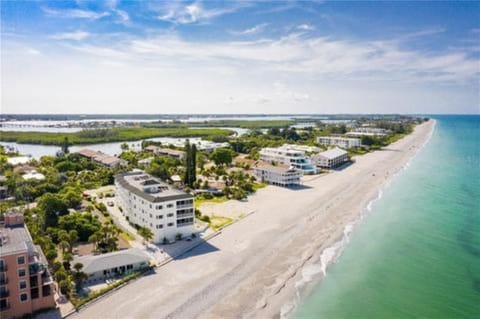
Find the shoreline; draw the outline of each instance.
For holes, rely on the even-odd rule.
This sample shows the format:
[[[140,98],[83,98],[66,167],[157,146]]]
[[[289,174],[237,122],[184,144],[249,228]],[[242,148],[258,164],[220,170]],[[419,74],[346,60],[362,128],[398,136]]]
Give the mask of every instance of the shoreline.
[[[435,122],[431,120],[416,127],[414,132],[383,149],[358,157],[355,164],[321,177],[307,180],[301,190],[286,189],[270,186],[260,190],[245,202],[229,201],[218,205],[225,211],[240,212],[255,211],[255,213],[222,230],[221,234],[174,261],[157,270],[155,274],[143,278],[75,314],[74,317],[85,318],[97,317],[108,318],[124,317],[135,318],[156,318],[160,317],[183,318],[279,318],[283,307],[306,291],[299,293],[295,283],[304,278],[310,283],[315,281],[325,268],[317,264],[325,250],[344,238],[347,225],[354,225],[371,201],[378,196],[378,192],[417,152],[428,139]],[[338,248],[334,254],[342,251]]]
[[[312,292],[322,281],[327,274],[327,270],[330,265],[334,264],[341,255],[348,244],[350,240],[349,236],[362,221],[372,212],[374,204],[382,198],[384,190],[390,186],[390,185],[397,176],[410,167],[411,161],[415,158],[431,139],[436,124],[436,120],[429,120],[433,122],[433,126],[425,141],[408,160],[404,165],[400,167],[387,179],[378,188],[377,195],[368,202],[368,203],[360,212],[357,219],[351,223],[346,225],[343,231],[343,235],[330,246],[321,251],[316,259],[313,257],[307,261],[314,267],[320,265],[321,271],[314,271],[306,276],[310,276],[308,280],[301,279],[295,283],[295,288],[296,292],[292,299],[284,304],[273,317],[286,318],[292,318],[292,316],[298,308],[300,302]],[[329,249],[334,249],[331,255]],[[325,253],[328,259],[324,260]],[[304,272],[301,276],[305,277]]]

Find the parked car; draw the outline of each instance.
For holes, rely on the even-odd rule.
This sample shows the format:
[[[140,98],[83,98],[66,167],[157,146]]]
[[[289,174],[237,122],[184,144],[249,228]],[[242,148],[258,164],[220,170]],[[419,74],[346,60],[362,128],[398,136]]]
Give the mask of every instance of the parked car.
[[[108,200],[107,205],[111,207],[114,206],[114,202],[113,201],[109,201]]]

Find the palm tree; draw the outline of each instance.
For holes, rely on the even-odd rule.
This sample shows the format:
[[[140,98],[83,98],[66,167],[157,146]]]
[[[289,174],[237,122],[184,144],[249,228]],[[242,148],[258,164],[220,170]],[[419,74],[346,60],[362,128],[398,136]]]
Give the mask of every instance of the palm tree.
[[[146,227],[140,227],[138,231],[139,235],[144,239],[144,243],[147,242],[148,242],[152,239],[153,239],[154,234],[153,234],[152,230]]]
[[[68,241],[62,240],[59,244],[60,249],[61,247],[62,253],[63,254],[65,254],[66,251],[70,250],[70,245]]]
[[[70,230],[69,235],[70,253],[72,252],[73,248],[73,247],[78,240],[79,239],[78,234],[79,233],[75,230]]]
[[[63,255],[63,264],[65,269],[70,270],[70,264],[72,260],[73,262],[73,255],[70,253],[68,252]]]
[[[88,242],[93,244],[94,246],[94,251],[97,251],[98,245],[100,238],[98,233],[95,233],[90,236],[89,235]]]
[[[75,272],[73,274],[73,279],[77,287],[78,288],[79,288],[82,282],[88,278],[88,275],[80,270],[84,269],[83,268],[83,264],[78,262],[76,263],[75,263],[73,267],[75,270]]]

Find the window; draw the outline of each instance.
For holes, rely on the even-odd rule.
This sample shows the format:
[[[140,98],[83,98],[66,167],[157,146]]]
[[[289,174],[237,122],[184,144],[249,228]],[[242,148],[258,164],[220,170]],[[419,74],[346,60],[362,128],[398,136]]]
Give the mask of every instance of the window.
[[[20,301],[22,302],[26,302],[28,299],[28,294],[26,293],[21,293],[20,296]]]
[[[17,260],[18,265],[22,265],[25,264],[25,256],[19,256],[18,255]]]
[[[174,226],[174,223],[168,223],[167,226],[170,227]]]
[[[20,290],[26,289],[27,285],[26,281],[24,280],[23,280],[19,282],[19,286]]]
[[[26,270],[22,268],[23,269],[19,269],[18,272],[18,276],[20,277],[24,277],[26,274]]]
[[[157,204],[156,209],[159,210],[163,209],[163,206],[162,205],[158,205]]]
[[[173,206],[173,204],[169,204],[168,203],[167,208],[172,208]]]
[[[51,295],[51,287],[50,285],[46,285],[42,287],[42,296],[45,296],[43,297]]]
[[[157,214],[156,219],[163,219],[163,215],[158,215]]]
[[[162,229],[163,228],[163,224],[158,224],[157,226],[156,224],[156,229]]]
[[[31,291],[31,299],[35,299],[39,298],[39,288],[32,288]]]
[[[169,213],[168,215],[167,213],[167,217],[172,217],[175,215],[173,213]]]

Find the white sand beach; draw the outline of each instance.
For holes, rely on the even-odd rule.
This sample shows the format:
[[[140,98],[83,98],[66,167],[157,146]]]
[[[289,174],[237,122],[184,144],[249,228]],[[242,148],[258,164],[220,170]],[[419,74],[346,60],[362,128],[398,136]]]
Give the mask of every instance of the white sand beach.
[[[302,279],[302,270],[306,265],[318,263],[323,250],[342,238],[345,227],[356,221],[387,180],[400,170],[426,141],[435,124],[430,121],[417,127],[413,133],[382,150],[357,157],[355,163],[340,171],[308,179],[304,184],[304,188],[295,190],[269,186],[259,191],[245,202],[231,201],[215,206],[215,214],[222,215],[222,210],[240,214],[253,213],[223,230],[221,234],[176,260],[156,270],[155,274],[146,276],[100,299],[72,316],[78,318],[279,318],[282,307],[294,300],[297,293],[296,283]]]

